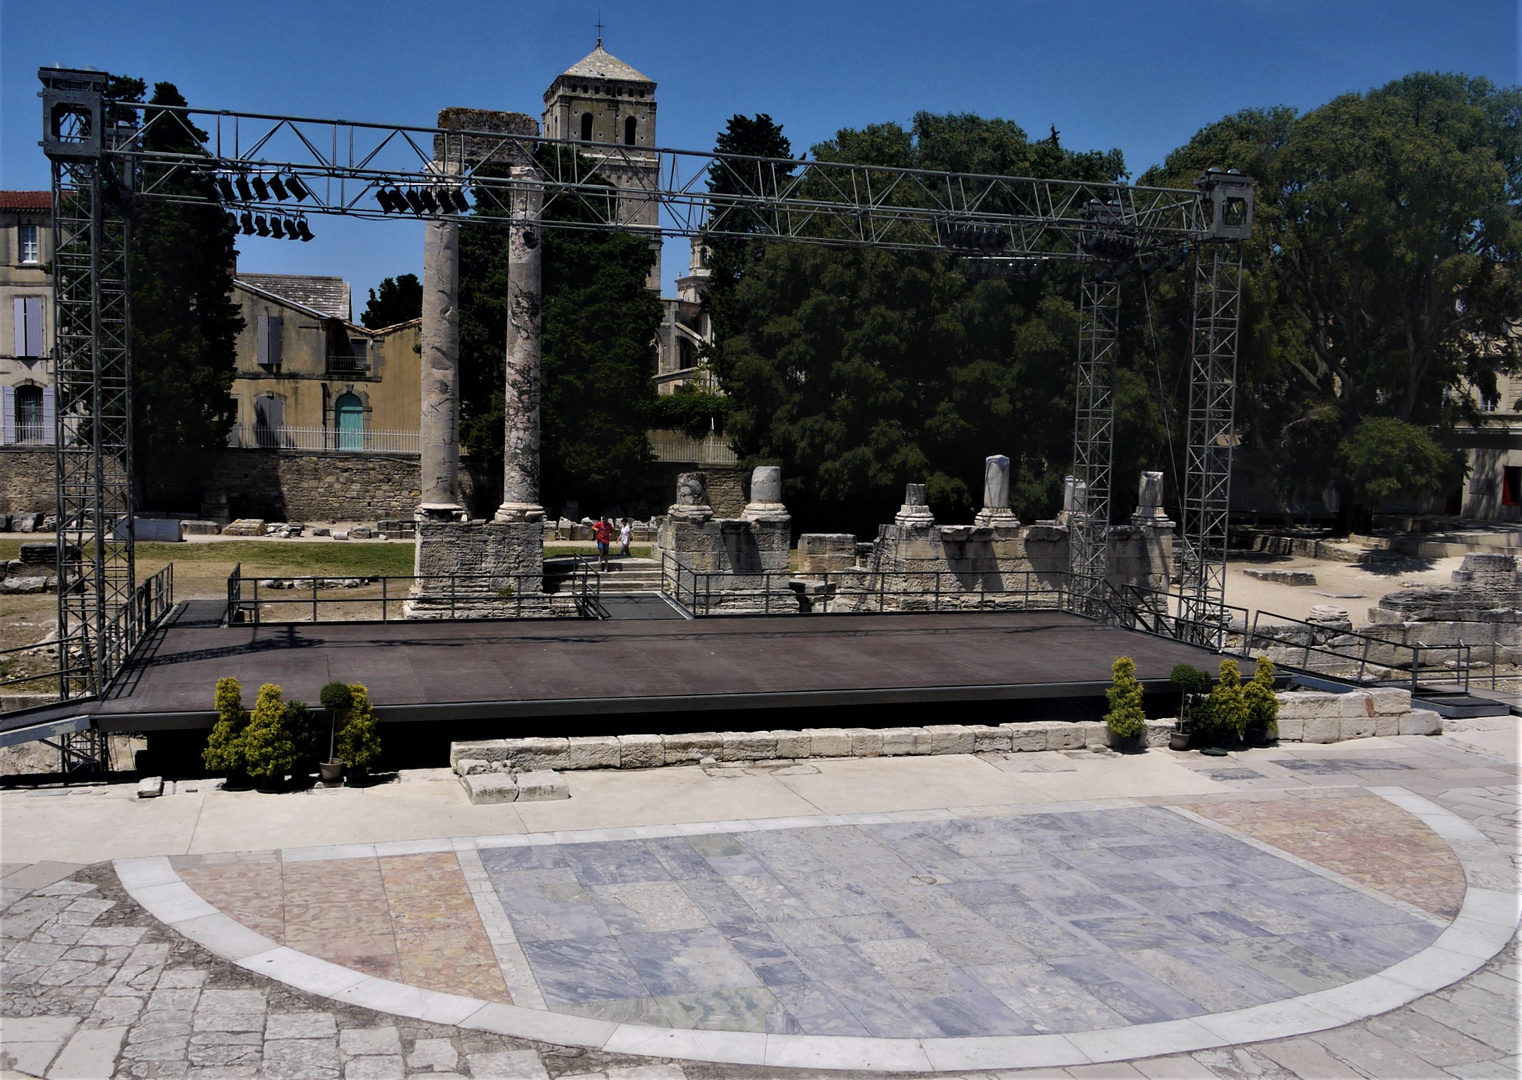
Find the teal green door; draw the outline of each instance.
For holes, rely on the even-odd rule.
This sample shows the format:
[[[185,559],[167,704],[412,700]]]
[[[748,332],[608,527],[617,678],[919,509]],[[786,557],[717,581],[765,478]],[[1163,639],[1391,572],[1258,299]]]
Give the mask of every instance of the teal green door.
[[[363,406],[357,396],[347,393],[338,398],[335,404],[337,446],[338,450],[359,451],[363,449]]]

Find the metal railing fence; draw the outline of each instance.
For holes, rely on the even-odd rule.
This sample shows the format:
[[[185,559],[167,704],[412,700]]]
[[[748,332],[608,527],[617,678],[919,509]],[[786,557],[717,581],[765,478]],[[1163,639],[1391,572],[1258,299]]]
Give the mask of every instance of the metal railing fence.
[[[711,433],[700,439],[689,436],[681,432],[661,429],[647,431],[647,438],[656,461],[662,462],[719,465],[738,465],[739,457],[728,445],[724,437]]]
[[[1456,685],[1469,692],[1472,646],[1462,643],[1442,645],[1397,642],[1364,631],[1346,630],[1261,610],[1254,613],[1250,628],[1246,628],[1241,653],[1245,655],[1272,650],[1278,654],[1277,665],[1363,684],[1408,685],[1414,695],[1426,679],[1426,686]],[[1450,670],[1441,662],[1434,666],[1430,658],[1433,654],[1453,656],[1451,677],[1439,678]],[[1394,677],[1396,672],[1409,670],[1409,676]],[[1424,676],[1423,659],[1428,662]]]
[[[259,448],[322,452],[398,453],[419,454],[419,433],[414,431],[378,430],[344,431],[328,428],[279,427],[272,428],[251,424],[235,424],[228,434],[228,447],[252,449]]]

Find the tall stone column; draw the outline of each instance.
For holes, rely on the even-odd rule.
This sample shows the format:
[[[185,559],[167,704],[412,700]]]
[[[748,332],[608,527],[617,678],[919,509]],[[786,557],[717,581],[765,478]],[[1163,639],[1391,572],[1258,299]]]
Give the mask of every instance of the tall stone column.
[[[452,221],[430,221],[425,225],[421,341],[421,396],[420,441],[421,489],[420,517],[436,520],[452,520],[462,512],[459,495],[459,228]]]
[[[542,290],[542,254],[540,222],[542,191],[528,168],[514,167],[510,173],[517,184],[512,195],[514,220],[509,241],[509,301],[505,389],[504,499],[494,518],[498,523],[542,522],[545,512],[539,502],[540,462]]]

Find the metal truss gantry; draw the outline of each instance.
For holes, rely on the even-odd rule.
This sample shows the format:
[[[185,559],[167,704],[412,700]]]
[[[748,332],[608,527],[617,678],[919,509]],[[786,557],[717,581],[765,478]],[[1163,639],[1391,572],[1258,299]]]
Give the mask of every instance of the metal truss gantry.
[[[43,68],[44,149],[52,164],[55,209],[60,630],[67,694],[102,693],[135,641],[139,629],[129,616],[133,579],[130,400],[129,206],[132,199],[219,204],[215,177],[298,177],[303,194],[294,202],[272,197],[240,198],[231,209],[275,216],[337,215],[394,220],[376,196],[385,190],[468,191],[474,200],[433,200],[428,219],[510,223],[525,188],[542,197],[540,226],[917,251],[956,250],[969,231],[998,238],[979,258],[1085,263],[1074,448],[1075,472],[1085,496],[1071,546],[1074,581],[1083,581],[1078,606],[1091,608],[1103,585],[1110,503],[1118,278],[1087,272],[1111,260],[1093,253],[1096,235],[1119,239],[1134,262],[1186,248],[1197,254],[1194,348],[1191,359],[1190,447],[1181,522],[1185,539],[1178,625],[1217,624],[1224,608],[1225,513],[1230,471],[1240,243],[1251,235],[1253,180],[1233,173],[1207,172],[1195,189],[964,174],[543,139],[538,136],[120,103],[107,98],[109,76],[97,71]],[[648,225],[654,206],[662,224]]]

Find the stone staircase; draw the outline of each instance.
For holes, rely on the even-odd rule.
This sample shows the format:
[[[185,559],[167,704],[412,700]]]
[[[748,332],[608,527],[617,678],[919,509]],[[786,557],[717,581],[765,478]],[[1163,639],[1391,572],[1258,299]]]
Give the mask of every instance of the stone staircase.
[[[596,558],[580,561],[593,570],[599,581],[600,594],[604,596],[627,594],[654,594],[660,592],[660,565],[653,559],[610,557],[610,569],[606,571],[598,570]],[[570,587],[573,578],[579,569],[578,560],[570,558],[556,558],[545,561],[545,584],[548,591],[561,591]]]

